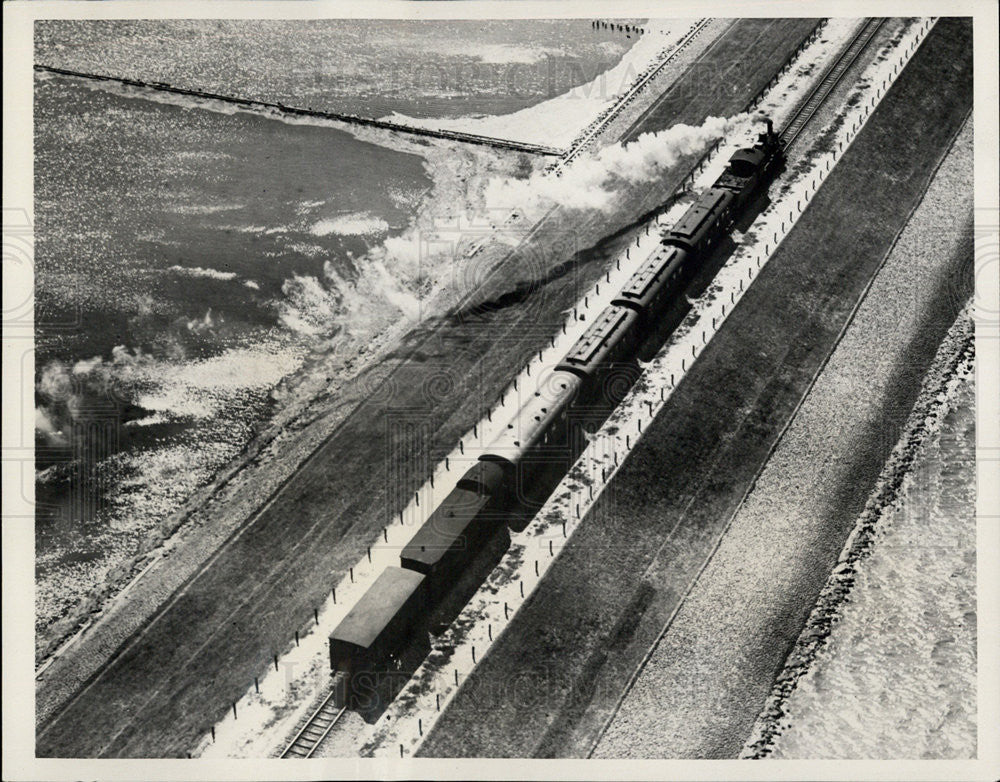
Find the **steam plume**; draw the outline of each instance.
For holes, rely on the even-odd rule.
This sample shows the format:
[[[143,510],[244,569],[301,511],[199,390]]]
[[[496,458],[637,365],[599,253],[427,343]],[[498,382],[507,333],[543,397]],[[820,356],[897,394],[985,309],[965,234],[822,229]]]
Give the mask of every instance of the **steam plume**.
[[[661,176],[684,156],[706,150],[710,144],[748,122],[750,118],[744,114],[730,118],[710,117],[699,127],[680,124],[659,132],[642,134],[633,142],[605,147],[595,154],[579,158],[564,168],[559,177],[537,171],[527,178],[519,180],[493,180],[487,185],[486,200],[490,207],[531,211],[535,207],[555,204],[574,209],[593,209],[607,211],[615,202],[615,192],[623,184],[638,184],[653,181]]]

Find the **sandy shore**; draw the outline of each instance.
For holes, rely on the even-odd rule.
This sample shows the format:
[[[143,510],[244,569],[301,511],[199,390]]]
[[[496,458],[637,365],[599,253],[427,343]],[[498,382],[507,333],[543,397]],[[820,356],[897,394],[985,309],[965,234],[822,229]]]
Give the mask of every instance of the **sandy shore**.
[[[394,114],[382,119],[413,126],[458,131],[563,148],[568,147],[593,119],[613,105],[618,97],[626,93],[635,81],[658,65],[678,44],[697,21],[692,19],[669,19],[665,20],[649,20],[646,24],[646,31],[614,67],[592,80],[550,100],[509,114],[497,116],[423,119]],[[701,41],[711,40],[712,35],[704,35]]]
[[[907,428],[885,468],[879,482],[781,675],[744,754],[754,758],[974,758],[976,753],[976,633],[975,393],[972,319],[967,311],[961,316],[941,348]]]

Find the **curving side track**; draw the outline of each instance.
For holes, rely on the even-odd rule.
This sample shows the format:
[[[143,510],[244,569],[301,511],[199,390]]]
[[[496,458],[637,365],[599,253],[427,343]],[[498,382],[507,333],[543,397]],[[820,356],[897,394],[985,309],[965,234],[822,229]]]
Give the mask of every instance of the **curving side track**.
[[[670,54],[663,61],[631,87],[625,95],[621,97],[609,113],[599,121],[578,140],[573,145],[563,158],[555,167],[560,168],[569,163],[583,151],[599,133],[621,113],[647,85],[653,79],[668,65],[676,59],[704,29],[712,20],[707,17],[699,20],[679,42]]]

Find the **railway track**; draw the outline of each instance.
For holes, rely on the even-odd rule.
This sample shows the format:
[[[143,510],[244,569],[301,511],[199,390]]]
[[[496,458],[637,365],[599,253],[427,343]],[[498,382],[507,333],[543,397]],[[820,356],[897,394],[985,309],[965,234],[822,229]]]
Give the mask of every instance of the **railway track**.
[[[638,93],[668,65],[676,59],[704,29],[712,20],[708,18],[703,18],[698,21],[679,42],[672,52],[655,68],[640,80],[617,102],[612,110],[576,142],[572,146],[570,150],[561,161],[552,167],[559,170],[578,156],[606,126],[619,116],[626,106],[630,104]]]
[[[282,758],[298,758],[303,759],[312,757],[320,745],[330,733],[346,711],[346,707],[338,706],[335,696],[337,690],[335,686],[288,744],[280,756]]]
[[[797,110],[781,134],[786,150],[790,148],[809,122],[860,55],[867,47],[876,33],[886,21],[882,18],[869,18],[858,31],[837,59],[829,68]]]

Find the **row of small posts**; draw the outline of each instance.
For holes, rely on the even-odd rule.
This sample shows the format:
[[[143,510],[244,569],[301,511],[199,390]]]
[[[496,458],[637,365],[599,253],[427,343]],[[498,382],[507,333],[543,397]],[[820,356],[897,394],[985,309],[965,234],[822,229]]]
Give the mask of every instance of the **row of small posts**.
[[[612,22],[607,22],[600,20],[592,20],[592,29],[603,29],[616,30],[627,33],[634,32],[641,34],[645,32],[644,28],[632,25]]]
[[[888,80],[883,80],[875,95],[864,105],[863,116],[853,122],[847,140],[849,144],[860,130],[866,120],[877,105],[878,99],[882,97],[889,88]],[[821,23],[810,37],[800,45],[793,56],[780,72],[785,72],[798,52],[818,36]],[[719,139],[703,157],[696,167],[699,173],[703,166],[721,143]],[[844,143],[840,142],[837,150],[825,164],[825,169],[828,173],[837,154],[843,151]],[[801,201],[797,201],[795,210],[789,212],[789,227],[794,219],[796,210],[800,214],[804,211]],[[892,70],[895,76],[905,64],[906,55],[902,55]],[[819,178],[814,176],[810,181],[810,195],[815,193],[820,183]],[[581,520],[581,504],[571,499],[570,506],[575,506],[575,519]],[[307,624],[312,627],[318,625],[318,608],[313,608],[312,621]],[[238,719],[238,701],[233,701],[230,705],[234,719]],[[921,41],[919,38],[910,43],[907,54],[913,53]],[[750,104],[751,109],[767,90],[771,88],[776,78]],[[260,693],[260,676],[254,676],[254,693]],[[600,480],[602,487],[610,476],[602,468]],[[614,465],[617,467],[620,461],[616,447],[612,455]],[[923,25],[922,33],[926,33],[935,20],[928,20]],[[511,612],[509,606],[505,601],[504,606],[504,619],[508,619]],[[593,485],[588,485],[588,500],[594,501]],[[277,653],[271,657],[275,671],[279,670]],[[549,556],[555,558],[554,547],[550,539],[548,547]],[[568,538],[566,522],[562,521],[562,538]],[[294,634],[295,645],[300,646],[300,631],[296,630]],[[637,434],[641,434],[643,430],[642,421],[640,417],[637,421]],[[214,744],[216,736],[215,726],[211,726],[210,731],[211,740]],[[459,683],[460,671],[455,667],[454,674],[456,687]],[[336,589],[332,588],[331,593],[332,603],[337,604]],[[631,449],[631,436],[626,434],[626,450]],[[490,642],[494,639],[491,623],[487,629]],[[702,345],[707,344],[707,332],[702,330]],[[435,695],[436,709],[440,711],[440,695]],[[354,584],[354,570],[352,566],[349,570],[349,578]],[[472,645],[472,662],[476,663],[476,649]],[[534,563],[536,577],[540,572],[537,558]],[[421,736],[423,735],[422,720],[418,720],[418,729]],[[698,356],[696,346],[692,344],[692,356]],[[383,528],[383,537],[387,542],[388,528]],[[672,374],[670,385],[671,391],[675,386],[674,377]],[[523,580],[520,586],[520,597],[524,597]],[[757,269],[761,269],[762,259],[757,257]],[[718,328],[714,317],[712,324],[713,333]],[[682,358],[682,371],[686,371],[686,360]],[[661,387],[659,400],[664,401],[665,396]],[[371,546],[367,552],[368,561],[371,562]],[[652,402],[647,402],[652,417]],[[401,743],[400,748],[401,757],[405,748]],[[725,317],[725,306],[723,305],[721,316]],[[765,256],[770,248],[769,243],[765,248]],[[735,294],[731,298],[731,304],[735,304]],[[776,233],[774,240],[776,244],[779,238]],[[402,524],[402,512],[399,518]],[[743,290],[742,281],[739,289]],[[693,182],[694,174],[690,177]],[[597,481],[596,476],[591,479]],[[752,270],[750,276],[752,280]]]

